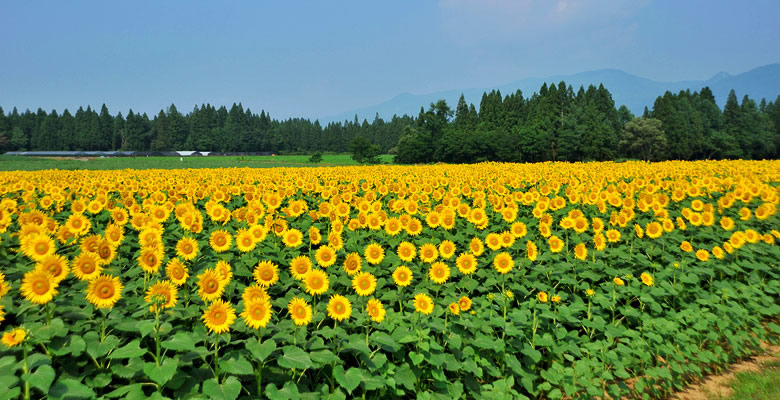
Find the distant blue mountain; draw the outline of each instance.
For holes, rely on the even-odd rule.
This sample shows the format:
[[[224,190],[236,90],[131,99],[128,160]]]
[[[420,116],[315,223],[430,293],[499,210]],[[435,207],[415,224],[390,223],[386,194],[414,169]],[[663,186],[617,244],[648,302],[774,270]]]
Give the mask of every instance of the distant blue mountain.
[[[661,82],[639,77],[616,69],[606,69],[579,73],[571,75],[559,75],[542,78],[529,78],[490,88],[475,88],[444,91],[419,95],[403,93],[383,103],[338,114],[319,118],[321,123],[336,121],[353,120],[356,114],[361,122],[364,118],[371,122],[377,113],[384,119],[390,119],[394,115],[408,114],[416,116],[422,107],[428,108],[430,103],[444,98],[453,110],[462,92],[467,102],[475,104],[478,109],[483,92],[499,89],[504,96],[520,89],[526,98],[537,92],[543,83],[556,84],[563,80],[576,91],[581,86],[602,84],[612,93],[613,99],[618,107],[624,104],[635,114],[641,114],[645,106],[651,109],[656,98],[668,91],[675,93],[687,89],[698,91],[705,86],[709,86],[712,91],[719,106],[723,107],[729,91],[734,89],[740,101],[743,95],[747,94],[758,102],[762,98],[773,101],[780,93],[780,64],[770,64],[736,75],[720,72],[708,80],[698,81]]]

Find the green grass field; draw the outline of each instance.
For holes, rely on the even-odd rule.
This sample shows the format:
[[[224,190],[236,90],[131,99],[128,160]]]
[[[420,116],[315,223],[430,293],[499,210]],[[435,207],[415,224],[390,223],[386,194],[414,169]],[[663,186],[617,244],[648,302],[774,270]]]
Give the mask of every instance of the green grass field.
[[[737,374],[734,380],[729,385],[733,391],[731,395],[727,397],[718,397],[718,400],[743,400],[747,399],[760,400],[771,400],[780,398],[780,362],[774,361],[762,365],[762,371],[758,372],[741,372]]]
[[[86,169],[93,170],[134,169],[163,169],[248,167],[257,168],[282,167],[304,167],[358,165],[348,153],[338,155],[322,155],[322,162],[317,164],[309,163],[309,155],[253,156],[240,157],[236,156],[191,157],[185,157],[181,160],[177,157],[130,157],[79,159],[66,159],[0,155],[0,171],[9,171],[22,170],[27,171],[53,169],[70,170]],[[383,163],[392,163],[392,155],[383,155],[379,157]]]

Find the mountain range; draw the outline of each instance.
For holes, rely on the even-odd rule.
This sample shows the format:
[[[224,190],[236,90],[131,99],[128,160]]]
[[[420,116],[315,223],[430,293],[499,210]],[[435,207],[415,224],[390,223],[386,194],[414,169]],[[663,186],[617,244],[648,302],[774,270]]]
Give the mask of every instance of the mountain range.
[[[709,79],[697,81],[662,82],[636,76],[617,69],[605,69],[578,73],[570,75],[558,75],[541,78],[527,78],[491,88],[458,89],[417,95],[408,93],[401,94],[385,102],[375,105],[320,118],[321,123],[336,121],[353,120],[356,114],[360,121],[366,118],[369,122],[374,119],[376,114],[387,120],[393,116],[407,114],[416,116],[422,107],[428,108],[430,103],[444,98],[453,110],[461,94],[465,96],[466,102],[474,103],[478,110],[482,94],[498,88],[504,96],[520,89],[526,99],[539,90],[543,83],[554,84],[563,81],[574,88],[575,92],[582,86],[603,84],[611,93],[616,106],[625,105],[635,114],[640,115],[646,105],[651,110],[656,98],[668,91],[675,93],[684,90],[698,91],[705,86],[709,86],[715,97],[717,103],[722,109],[730,90],[734,89],[740,102],[745,94],[758,102],[763,98],[773,102],[780,93],[780,63],[762,66],[740,74],[734,75],[723,72],[718,73]]]

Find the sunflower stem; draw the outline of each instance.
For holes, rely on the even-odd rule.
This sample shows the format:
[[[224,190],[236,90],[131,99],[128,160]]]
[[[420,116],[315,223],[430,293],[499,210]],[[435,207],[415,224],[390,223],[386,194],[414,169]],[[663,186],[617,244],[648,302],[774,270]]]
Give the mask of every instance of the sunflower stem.
[[[27,344],[23,345],[24,362],[25,362],[23,371],[25,375],[30,375],[29,367],[28,352],[28,348]],[[29,380],[25,380],[24,389],[24,399],[29,400],[30,398],[30,385]]]
[[[263,393],[262,388],[262,373],[264,362],[259,363],[255,369],[255,373],[257,384],[257,397],[261,397],[262,393]],[[262,343],[262,338],[263,334],[262,330],[258,330],[257,337],[258,343]]]
[[[219,348],[219,341],[220,337],[219,334],[215,334],[214,353],[214,364],[215,378],[219,384],[219,358],[218,354]]]
[[[105,332],[106,312],[102,309],[100,310],[101,314],[101,324],[100,341],[101,343],[105,341],[106,336]]]
[[[155,307],[155,348],[156,346],[155,359],[156,365],[159,366],[160,364],[160,327],[159,308]]]

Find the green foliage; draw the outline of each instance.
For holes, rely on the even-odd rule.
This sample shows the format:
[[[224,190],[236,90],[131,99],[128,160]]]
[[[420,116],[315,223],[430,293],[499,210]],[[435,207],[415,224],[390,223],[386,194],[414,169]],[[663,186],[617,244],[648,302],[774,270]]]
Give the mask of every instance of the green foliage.
[[[379,155],[381,154],[381,150],[379,146],[372,144],[363,136],[358,136],[350,142],[349,149],[353,159],[360,164],[377,164],[381,162]]]
[[[310,164],[311,163],[315,163],[316,164],[322,162],[323,158],[322,157],[322,152],[318,152],[320,151],[313,153],[309,159]]]
[[[176,157],[132,157],[98,158],[83,160],[42,158],[19,156],[8,156],[0,155],[0,170],[12,171],[17,170],[42,170],[46,169],[77,170],[83,169],[94,170],[151,169],[204,168],[243,168],[300,167],[311,166],[308,156],[247,156],[242,158],[223,156],[193,157],[185,157],[182,162]],[[324,154],[320,166],[356,165],[358,163],[348,154]],[[392,161],[392,156],[386,155],[379,156],[382,163],[388,163]]]
[[[624,125],[623,138],[619,143],[624,150],[624,154],[630,157],[634,157],[648,161],[656,161],[662,157],[668,145],[666,137],[662,129],[662,123],[659,119],[639,117],[633,119]]]

